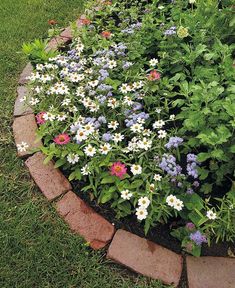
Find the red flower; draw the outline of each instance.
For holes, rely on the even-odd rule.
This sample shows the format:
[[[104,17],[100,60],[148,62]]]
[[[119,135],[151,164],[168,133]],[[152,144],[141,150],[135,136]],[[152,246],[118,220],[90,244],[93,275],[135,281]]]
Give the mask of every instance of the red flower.
[[[124,174],[126,174],[127,169],[125,165],[126,164],[124,164],[120,162],[117,162],[113,163],[113,164],[110,169],[111,175],[114,175],[121,179],[122,178]]]
[[[35,116],[36,118],[36,120],[37,124],[41,125],[45,123],[47,121],[44,119],[44,115],[47,113],[45,112],[41,112],[39,113]]]
[[[86,18],[83,19],[80,19],[81,24],[84,25],[89,25],[91,22],[92,21]]]
[[[161,74],[155,70],[152,70],[149,75],[148,78],[150,81],[160,80],[161,76]]]
[[[48,20],[48,24],[50,25],[54,25],[58,23],[56,20],[50,19],[52,20]]]
[[[60,145],[64,145],[70,142],[70,136],[68,134],[64,133],[63,134],[59,134],[59,135],[55,137],[53,141],[57,144]]]
[[[101,34],[102,37],[106,38],[110,38],[112,34],[110,33],[112,32],[107,31],[103,31]]]

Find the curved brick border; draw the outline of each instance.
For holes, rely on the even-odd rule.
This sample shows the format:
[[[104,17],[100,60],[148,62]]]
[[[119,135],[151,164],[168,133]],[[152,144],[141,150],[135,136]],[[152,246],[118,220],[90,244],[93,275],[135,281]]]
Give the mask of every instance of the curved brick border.
[[[22,72],[18,81],[17,96],[14,109],[14,113],[13,132],[16,145],[27,143],[27,146],[23,149],[18,149],[18,157],[25,159],[25,164],[35,182],[46,198],[54,204],[56,209],[60,215],[74,232],[82,236],[89,244],[92,249],[100,249],[105,247],[110,243],[107,253],[107,258],[125,266],[136,272],[152,278],[161,280],[164,284],[171,284],[176,288],[179,284],[183,268],[183,257],[163,247],[129,232],[122,230],[115,231],[115,227],[104,218],[98,214],[73,192],[71,185],[59,169],[54,168],[54,164],[51,160],[46,166],[43,162],[46,157],[40,152],[34,153],[35,149],[41,146],[43,142],[36,140],[36,132],[37,126],[33,112],[30,108],[24,106],[20,99],[27,95],[28,89],[24,86],[27,82],[27,78],[33,70],[32,66],[29,62]],[[186,256],[186,268],[189,288],[235,288],[235,259],[222,257],[203,257],[197,258],[190,256]],[[70,27],[67,27],[60,35],[50,40],[46,49],[57,49],[61,46],[66,44],[72,40],[72,35]],[[76,23],[79,28],[83,16]]]

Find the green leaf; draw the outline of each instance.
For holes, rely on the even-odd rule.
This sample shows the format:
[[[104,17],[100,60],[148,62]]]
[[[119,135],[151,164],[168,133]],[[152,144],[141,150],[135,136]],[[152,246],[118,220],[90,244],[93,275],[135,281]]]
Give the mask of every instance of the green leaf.
[[[206,153],[202,152],[203,153],[199,153],[197,156],[197,160],[200,162],[203,162],[210,158],[211,157],[210,153]]]
[[[101,193],[99,198],[99,202],[103,204],[109,201],[113,198],[113,195],[116,190],[116,188],[117,187],[113,186],[111,187],[107,190],[103,190]]]
[[[219,160],[223,160],[224,158],[224,153],[222,149],[216,149],[211,152],[212,157],[218,159]]]
[[[189,219],[197,226],[199,221],[200,221],[201,217],[194,211],[193,211],[189,214],[188,215]]]
[[[204,194],[208,194],[211,193],[213,185],[208,183],[204,183],[201,188],[201,190]]]
[[[200,177],[199,178],[200,180],[204,180],[208,177],[209,173],[209,170],[199,167],[197,167],[197,171],[198,171]]]
[[[54,155],[52,154],[53,155],[49,155],[44,159],[43,164],[48,164],[52,159]]]
[[[77,180],[81,180],[82,176],[81,172],[79,168],[78,168],[70,174],[68,179],[70,180],[68,181],[71,181],[75,179]]]
[[[134,181],[130,184],[129,189],[134,189],[138,188],[143,184],[143,180],[136,180]]]
[[[235,153],[235,145],[232,145],[229,149],[231,153]]]
[[[194,246],[192,250],[191,249],[191,254],[196,257],[200,257],[201,253],[201,246],[195,245]]]
[[[204,207],[203,205],[203,201],[201,197],[197,194],[196,193],[191,195],[185,195],[183,203],[184,201],[185,207],[189,210],[196,210],[194,209],[200,210]]]
[[[68,161],[64,158],[57,160],[55,163],[54,167],[57,168],[62,166]]]
[[[117,180],[116,176],[113,176],[109,175],[111,176],[107,176],[102,179],[101,184],[108,184],[113,183]]]

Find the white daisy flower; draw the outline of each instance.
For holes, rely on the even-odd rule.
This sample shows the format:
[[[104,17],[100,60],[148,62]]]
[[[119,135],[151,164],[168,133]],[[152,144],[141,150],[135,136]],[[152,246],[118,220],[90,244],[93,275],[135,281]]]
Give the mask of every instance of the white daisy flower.
[[[26,152],[29,147],[29,145],[25,142],[21,141],[23,142],[17,144],[17,148],[19,152]]]
[[[152,133],[153,132],[149,129],[144,129],[142,133],[144,137],[145,136],[150,136]]]
[[[56,117],[56,115],[52,114],[54,113],[48,112],[44,114],[43,117],[46,121],[49,120],[50,121],[54,121]]]
[[[29,102],[30,105],[35,106],[36,105],[40,102],[38,98],[31,98]]]
[[[146,197],[141,197],[138,201],[138,205],[143,208],[147,209],[150,204],[150,199],[149,201],[148,197],[144,196]]]
[[[125,94],[131,91],[131,87],[127,84],[125,83],[124,82],[120,88],[120,91],[124,94]]]
[[[39,86],[34,87],[36,88],[32,88],[33,91],[37,94],[38,94],[43,91],[43,87]]]
[[[166,123],[162,120],[158,120],[154,122],[153,125],[153,129],[157,129],[162,128],[165,124]]]
[[[125,200],[130,200],[133,194],[127,189],[122,191],[121,192],[121,198]]]
[[[70,164],[74,164],[78,162],[79,160],[79,156],[78,155],[74,153],[71,153],[67,155],[67,160]]]
[[[214,210],[208,210],[206,214],[207,218],[211,220],[215,220],[217,217],[216,213],[214,212],[212,211]]]
[[[149,61],[150,66],[155,67],[158,63],[158,59],[154,58]]]
[[[71,99],[67,98],[66,98],[62,101],[61,105],[63,106],[67,106],[71,103]]]
[[[173,207],[175,209],[178,211],[181,211],[182,210],[184,206],[183,201],[182,201],[178,199],[176,199],[176,200]]]
[[[148,214],[147,210],[146,209],[142,207],[138,207],[136,210],[136,214],[135,212],[136,215],[138,220],[142,220],[146,219],[146,218]]]
[[[137,81],[139,82],[134,82],[132,85],[133,88],[135,89],[139,89],[143,87],[144,85],[143,81]]]
[[[96,80],[88,82],[88,86],[89,85],[94,88],[94,87],[98,86],[99,82],[98,80]]]
[[[89,175],[92,173],[90,172],[88,164],[86,164],[81,170],[81,174],[84,176]]]
[[[62,121],[66,120],[67,116],[66,114],[59,114],[61,115],[57,115],[57,119],[58,121]]]
[[[112,121],[108,123],[108,128],[115,130],[118,128],[119,124],[117,121]]]
[[[177,200],[177,197],[171,194],[172,195],[167,196],[166,201],[166,202],[170,207],[174,207]]]
[[[102,154],[107,155],[110,150],[112,149],[110,144],[108,143],[104,143],[106,144],[101,145],[99,150],[101,153]]]
[[[42,64],[36,64],[36,70],[39,71],[43,71],[44,69],[44,65]]]
[[[75,139],[80,142],[87,139],[87,135],[84,130],[85,129],[79,128],[81,129],[78,129],[76,134]]]
[[[143,139],[138,141],[138,146],[140,149],[144,149],[146,151],[150,149],[152,145],[152,140],[150,139],[148,139],[144,137]]]
[[[89,123],[85,125],[84,124],[84,128],[83,126],[85,134],[88,135],[93,134],[95,130],[94,124],[90,123]]]
[[[155,174],[153,178],[155,181],[161,181],[162,177],[160,174]]]
[[[165,138],[167,136],[167,132],[164,130],[159,130],[158,133],[158,138],[161,139]]]
[[[172,115],[170,115],[169,119],[173,121],[174,119],[175,121],[175,117],[176,117],[173,113]]]
[[[132,101],[130,97],[126,96],[125,95],[123,102],[125,104],[130,106],[133,105],[134,102]]]
[[[120,142],[124,139],[124,135],[123,135],[120,133],[115,133],[113,136],[112,140],[116,143]]]
[[[111,97],[108,99],[108,101],[107,106],[113,108],[115,108],[119,106],[118,102],[115,98]]]
[[[134,123],[136,124],[133,124],[130,128],[131,131],[137,133],[141,133],[142,132],[144,128],[142,124],[138,123]]]
[[[137,164],[133,164],[131,167],[131,171],[133,174],[134,175],[138,175],[142,173],[142,167],[141,166]]]
[[[68,79],[69,81],[77,83],[78,82],[84,80],[85,76],[86,75],[76,73],[74,72],[75,73],[70,73],[68,77]]]
[[[117,66],[117,62],[114,60],[110,60],[110,62],[109,60],[107,64],[110,69],[112,69],[116,67]]]
[[[84,153],[88,156],[93,157],[95,155],[96,151],[96,150],[93,146],[89,144],[86,148],[85,146]]]

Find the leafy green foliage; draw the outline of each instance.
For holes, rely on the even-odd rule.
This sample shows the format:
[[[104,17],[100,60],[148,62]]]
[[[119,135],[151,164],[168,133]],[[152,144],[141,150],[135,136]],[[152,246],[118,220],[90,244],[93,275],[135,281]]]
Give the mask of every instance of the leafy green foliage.
[[[41,39],[37,39],[32,42],[23,44],[22,49],[23,53],[28,57],[31,62],[36,64],[39,63],[44,63],[44,62],[49,60],[49,58],[55,57],[57,54],[58,53],[52,50],[46,51],[47,41],[39,40]]]

